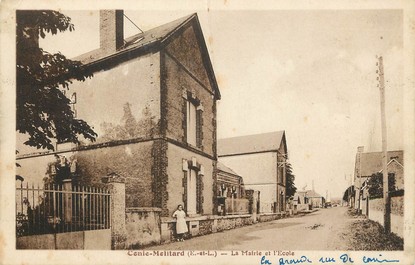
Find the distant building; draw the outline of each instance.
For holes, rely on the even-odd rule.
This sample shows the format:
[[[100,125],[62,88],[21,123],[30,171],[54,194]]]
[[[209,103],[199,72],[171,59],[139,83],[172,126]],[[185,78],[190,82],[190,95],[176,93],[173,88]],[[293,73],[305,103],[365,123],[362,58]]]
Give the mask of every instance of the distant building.
[[[306,191],[297,191],[294,196],[293,198],[294,212],[298,212],[310,210],[309,201],[306,195]]]
[[[383,152],[364,152],[364,147],[360,146],[356,155],[355,170],[354,175],[355,197],[355,201],[354,205],[356,209],[362,209],[362,199],[366,199],[366,196],[363,194],[362,189],[367,181],[372,175],[377,173],[382,172],[383,168],[382,160]],[[387,151],[387,158],[388,164],[387,166],[388,170],[388,174],[392,174],[395,179],[396,189],[404,189],[404,175],[403,170],[404,166],[404,153],[401,149],[396,151]]]
[[[217,193],[218,197],[235,198],[244,198],[245,194],[245,189],[244,185],[243,178],[234,171],[222,163],[218,161],[217,168],[218,171],[217,176]]]
[[[285,165],[287,158],[287,147],[285,135],[285,130],[275,132],[222,139],[218,140],[218,153],[219,161],[230,167],[240,174],[244,179],[246,189],[251,189],[260,191],[260,213],[271,213],[284,212],[286,205],[285,201],[286,187],[286,170]]]
[[[298,211],[299,212],[313,209],[314,208],[324,208],[326,202],[325,198],[313,190],[305,190],[301,191],[297,191],[293,197],[294,209]]]
[[[245,189],[244,185],[243,178],[230,168],[218,161],[217,168],[217,193],[218,214],[227,215],[225,214],[247,213],[249,212],[248,203],[248,199],[245,198]]]
[[[305,190],[305,195],[308,201],[312,208],[324,208],[325,204],[325,199],[324,197],[313,190],[307,190],[306,192]]]

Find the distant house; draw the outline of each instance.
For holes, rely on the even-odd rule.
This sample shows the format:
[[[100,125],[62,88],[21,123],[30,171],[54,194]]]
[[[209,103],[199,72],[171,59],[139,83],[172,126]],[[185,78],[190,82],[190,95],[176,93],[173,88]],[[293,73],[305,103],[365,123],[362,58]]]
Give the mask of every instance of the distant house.
[[[90,124],[98,134],[97,143],[91,143],[84,141],[79,145],[60,143],[55,152],[39,152],[21,144],[25,139],[25,135],[18,135],[18,162],[22,167],[18,169],[27,181],[42,181],[49,163],[56,160],[54,155],[70,157],[72,166],[76,162],[77,183],[84,184],[99,183],[102,176],[115,172],[126,179],[126,207],[155,207],[161,209],[161,217],[170,217],[179,204],[183,204],[189,216],[210,215],[216,213],[216,165],[217,161],[216,140],[216,103],[221,97],[197,14],[193,14],[128,38],[123,37],[123,10],[101,10],[100,15],[100,48],[75,58],[94,72],[94,76],[84,82],[74,81],[67,93],[74,95],[73,109],[77,116]]]
[[[287,146],[284,130],[275,132],[222,139],[218,140],[218,155],[219,161],[230,167],[240,174],[244,179],[246,189],[258,190],[260,193],[260,213],[269,213],[284,212],[286,205],[285,200],[286,186],[286,172],[285,165],[287,158]]]
[[[383,171],[383,152],[363,152],[363,147],[359,147],[356,155],[355,176],[355,209],[360,213],[382,225],[384,224],[384,203],[382,190],[376,188],[379,184],[372,184],[375,186],[370,186],[370,179],[372,175],[382,173]],[[396,151],[387,151],[387,166],[388,176],[394,178],[395,190],[389,185],[390,220],[392,232],[403,238],[404,230],[404,157],[404,151],[400,150]],[[372,187],[377,191],[370,191]],[[383,176],[380,185],[383,185]]]
[[[248,205],[248,201],[245,197],[245,188],[242,176],[238,175],[235,171],[218,161],[217,168],[217,185],[218,213],[223,215],[227,214],[244,213],[248,213],[249,210]]]
[[[350,185],[345,191],[342,199],[343,201],[343,205],[346,205],[352,208],[354,207],[355,199],[354,201],[355,193],[355,187],[354,185]]]
[[[365,200],[364,194],[362,193],[362,189],[367,181],[372,175],[377,173],[382,172],[383,168],[382,161],[383,152],[364,152],[364,147],[360,146],[362,147],[358,147],[358,151],[356,155],[355,168],[354,179],[355,193],[355,201],[354,205],[356,209],[362,209],[362,197],[363,195]],[[387,159],[388,163],[387,166],[389,174],[392,174],[395,180],[396,189],[404,190],[404,174],[403,170],[404,166],[404,154],[402,150],[396,151],[387,151]]]
[[[305,190],[305,195],[308,201],[312,208],[324,208],[325,204],[325,199],[324,197],[313,190],[307,190],[306,192]]]
[[[293,198],[294,212],[297,212],[306,211],[310,209],[309,204],[310,206],[309,201],[306,195],[306,191],[297,191],[294,196]]]
[[[234,171],[222,163],[218,161],[217,168],[218,171],[217,176],[217,193],[218,197],[237,198],[244,198],[245,194],[245,189],[244,185],[243,178]]]
[[[313,190],[305,190],[301,191],[297,191],[293,199],[294,207],[298,212],[308,210],[310,210],[314,208],[324,208],[325,204],[325,198]]]

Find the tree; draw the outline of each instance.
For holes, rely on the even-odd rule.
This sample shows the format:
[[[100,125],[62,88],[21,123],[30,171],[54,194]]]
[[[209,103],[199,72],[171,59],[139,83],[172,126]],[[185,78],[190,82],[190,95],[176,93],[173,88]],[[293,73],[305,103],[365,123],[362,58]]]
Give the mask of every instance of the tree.
[[[16,14],[17,23],[16,34],[16,58],[17,68],[16,93],[17,97],[16,104],[17,111],[16,118],[16,131],[30,137],[24,144],[38,148],[54,149],[53,141],[79,143],[79,137],[94,141],[97,135],[89,125],[83,120],[75,118],[70,106],[70,101],[65,95],[64,91],[68,89],[73,80],[83,81],[87,78],[92,77],[92,73],[85,69],[80,62],[70,60],[60,53],[51,54],[39,47],[39,36],[45,39],[46,33],[57,34],[58,32],[73,31],[74,27],[70,18],[56,11],[44,10],[18,10]]]
[[[289,198],[295,195],[297,189],[294,182],[295,181],[295,177],[293,174],[292,170],[292,166],[291,164],[287,162],[286,167],[286,197]]]
[[[123,107],[124,113],[120,124],[115,125],[112,123],[103,122],[101,125],[103,132],[102,136],[97,140],[100,142],[120,140],[126,140],[141,137],[152,137],[154,134],[156,125],[155,121],[155,116],[153,116],[149,107],[148,106],[144,107],[142,111],[142,115],[141,120],[137,121],[131,110],[131,105],[128,101]]]
[[[382,173],[375,173],[369,178],[368,183],[369,190],[369,194],[371,198],[383,198],[383,177]],[[395,186],[395,176],[393,173],[389,173],[388,176],[388,182],[389,192],[394,191],[395,191],[396,187]]]

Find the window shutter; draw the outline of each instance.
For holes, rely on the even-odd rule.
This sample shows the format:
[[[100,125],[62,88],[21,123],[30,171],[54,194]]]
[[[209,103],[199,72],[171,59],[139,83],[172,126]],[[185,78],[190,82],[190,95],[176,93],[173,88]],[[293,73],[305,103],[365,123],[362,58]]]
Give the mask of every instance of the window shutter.
[[[197,146],[198,148],[202,148],[203,138],[203,111],[202,109],[198,109],[196,115],[197,115],[196,120],[196,140]]]
[[[184,174],[182,180],[182,187],[183,191],[182,196],[182,200],[184,204],[184,208],[187,209],[187,176],[188,172],[186,171],[184,171]]]
[[[183,136],[183,142],[187,142],[187,107],[188,103],[187,99],[184,99],[183,102],[182,107],[183,121],[182,119]]]

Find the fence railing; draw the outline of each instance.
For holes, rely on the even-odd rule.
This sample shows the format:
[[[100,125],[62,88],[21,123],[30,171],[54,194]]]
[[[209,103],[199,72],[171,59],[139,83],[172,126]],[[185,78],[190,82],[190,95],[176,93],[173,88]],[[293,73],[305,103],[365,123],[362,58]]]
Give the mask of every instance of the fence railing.
[[[42,187],[21,183],[16,188],[16,235],[18,236],[79,231],[105,229],[110,229],[110,204],[111,196],[109,191],[103,188],[79,186],[74,186],[70,183],[64,183],[63,185],[49,184]]]

